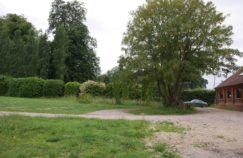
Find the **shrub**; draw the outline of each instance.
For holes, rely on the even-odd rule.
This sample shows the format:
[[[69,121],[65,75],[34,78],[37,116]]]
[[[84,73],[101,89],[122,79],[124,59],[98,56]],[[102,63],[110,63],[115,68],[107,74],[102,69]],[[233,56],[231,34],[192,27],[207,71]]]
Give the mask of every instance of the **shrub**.
[[[123,93],[121,92],[123,92],[122,89],[122,84],[119,82],[115,82],[111,85],[113,85],[112,90],[113,97],[115,98],[115,103],[117,104],[121,104],[122,102]]]
[[[132,86],[130,86],[129,89],[129,98],[132,99],[138,100],[142,99],[142,86],[136,85]]]
[[[63,96],[64,92],[64,82],[60,80],[46,80],[44,84],[44,89],[43,87],[44,92],[44,96],[51,97],[56,97]]]
[[[76,95],[77,96],[78,95],[80,91],[79,92],[80,83],[78,82],[69,82],[65,84],[65,95]]]
[[[112,98],[113,96],[113,85],[114,84],[111,83],[107,84],[105,89],[103,93],[104,96],[108,98]]]
[[[10,78],[6,76],[0,76],[0,96],[5,95],[7,94],[9,87],[9,82]]]
[[[105,83],[92,81],[90,80],[89,80],[85,82],[80,85],[80,90],[81,94],[87,94],[87,93],[92,95],[95,96],[103,96],[104,92],[106,88],[106,87]]]
[[[199,99],[204,101],[208,103],[209,104],[213,104],[215,99],[215,91],[213,90],[199,89],[196,89],[192,90],[187,90],[182,93],[182,100],[185,101],[189,101],[193,99]]]
[[[36,77],[30,77],[28,78],[14,78],[10,80],[9,85],[9,90],[8,92],[10,96],[25,97],[39,97],[43,96],[43,90],[44,80]]]

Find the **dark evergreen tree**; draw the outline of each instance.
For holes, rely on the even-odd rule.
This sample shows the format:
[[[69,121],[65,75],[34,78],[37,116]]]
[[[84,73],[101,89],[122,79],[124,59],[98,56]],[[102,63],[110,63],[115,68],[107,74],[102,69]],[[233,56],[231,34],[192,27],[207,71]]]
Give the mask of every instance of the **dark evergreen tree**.
[[[95,40],[88,35],[88,31],[86,26],[84,25],[77,25],[71,27],[68,33],[70,42],[69,41],[68,53],[69,51],[66,61],[67,71],[65,75],[65,80],[68,81],[76,81],[83,82],[89,79],[94,80],[97,76],[99,73],[99,60],[96,56],[94,49],[96,45],[96,44]]]
[[[39,44],[38,59],[38,76],[45,79],[52,78],[50,77],[52,72],[51,71],[51,44],[48,40],[47,34],[45,34],[40,36]]]
[[[68,37],[64,28],[63,25],[59,25],[56,30],[54,39],[53,44],[52,60],[53,70],[54,70],[53,74],[53,78],[56,79],[64,79],[64,75],[66,70],[65,61],[67,55]]]
[[[19,16],[15,14],[8,14],[0,19],[0,39],[1,43],[0,50],[0,54],[1,60],[0,58],[1,65],[0,72],[1,74],[10,75],[16,77],[35,76],[37,71],[36,62],[37,62],[38,42],[38,36],[37,32],[32,24],[27,21],[23,16]]]

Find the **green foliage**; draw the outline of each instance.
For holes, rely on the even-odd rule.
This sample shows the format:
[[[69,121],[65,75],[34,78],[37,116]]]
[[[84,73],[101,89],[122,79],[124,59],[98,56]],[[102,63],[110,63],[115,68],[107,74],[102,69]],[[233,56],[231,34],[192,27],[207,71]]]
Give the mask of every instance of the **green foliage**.
[[[96,44],[96,40],[93,38],[89,36],[89,32],[87,26],[85,25],[76,25],[71,27],[67,33],[68,33],[69,40],[68,51],[68,55],[66,59],[66,66],[67,70],[65,76],[65,81],[79,81],[80,83],[84,82],[88,80],[94,80],[100,72],[99,63],[99,57],[98,59],[95,52]]]
[[[68,44],[68,51],[67,55],[65,59],[65,65],[66,69],[65,74],[65,82],[72,81],[79,81],[80,83],[84,82],[88,80],[94,80],[100,72],[99,63],[99,59],[97,58],[94,50],[96,46],[96,40],[89,35],[89,31],[87,27],[84,22],[85,20],[86,10],[81,2],[75,1],[66,2],[62,0],[55,0],[53,1],[49,17],[49,30],[55,32],[59,26],[63,25],[64,28],[68,36],[69,43]]]
[[[209,82],[205,79],[203,78],[199,78],[197,79],[192,79],[191,81],[187,81],[183,83],[183,89],[186,90],[191,89],[202,88],[206,88],[206,87],[208,83]]]
[[[0,17],[0,64],[1,62],[0,70],[0,74],[13,76],[14,77],[21,77],[38,76],[44,79],[58,79],[65,80],[65,82],[72,81],[78,81],[83,82],[89,79],[96,79],[96,78],[100,71],[99,64],[99,60],[95,55],[96,40],[89,35],[89,31],[85,23],[85,18],[86,10],[83,6],[83,3],[76,1],[67,2],[60,0],[55,0],[52,4],[49,19],[49,33],[53,33],[54,37],[54,41],[48,41],[48,34],[42,34],[41,31],[36,31],[35,27],[22,16],[14,14],[8,14],[5,16]]]
[[[126,82],[128,78],[128,76],[126,72],[124,71],[120,71],[122,70],[117,69],[114,74],[113,77],[112,88],[112,92],[114,99],[115,97],[116,104],[121,104],[122,99],[128,99],[129,97],[129,84],[130,86],[129,82]]]
[[[137,77],[135,74],[130,74],[130,73],[119,68],[116,67],[109,71],[105,74],[101,75],[98,80],[108,83],[105,90],[104,95],[110,98],[112,97],[116,99],[119,103],[120,101],[118,100],[125,99],[132,99],[146,101],[156,100],[158,97],[156,86],[155,86],[154,82],[149,81],[142,78]]]
[[[111,83],[107,84],[106,83],[106,87],[103,93],[104,97],[108,98],[112,98],[113,96],[113,90],[112,92],[113,88],[113,84]]]
[[[202,100],[206,102],[210,105],[210,104],[214,104],[215,100],[215,92],[214,90],[200,89],[196,89],[192,90],[186,90],[182,92],[182,98],[180,98],[184,101],[189,101],[193,99],[198,99]]]
[[[127,30],[123,39],[123,48],[125,55],[120,58],[119,67],[133,74],[132,76],[137,76],[137,83],[141,80],[146,80],[150,82],[156,83],[160,97],[161,97],[164,105],[175,106],[179,104],[183,83],[192,79],[199,79],[203,73],[213,73],[224,68],[229,69],[235,66],[236,56],[243,55],[238,50],[228,49],[232,42],[232,26],[228,26],[224,24],[225,16],[221,13],[217,11],[215,5],[211,2],[205,2],[202,0],[149,0],[132,13],[132,19],[128,24]]]
[[[105,74],[100,75],[98,78],[98,79],[100,82],[104,82],[104,83],[108,84],[112,83],[114,79],[119,72],[119,68],[117,67],[115,67],[113,68],[105,73]]]
[[[40,36],[39,44],[38,57],[38,73],[39,77],[44,78],[42,79],[47,79],[53,76],[51,73],[52,73],[51,68],[51,58],[52,54],[51,49],[51,42],[48,41],[48,39],[47,34],[45,34]]]
[[[65,95],[72,95],[77,96],[79,94],[80,90],[79,91],[80,83],[78,82],[69,82],[65,84]]]
[[[85,82],[80,85],[80,91],[81,95],[84,94],[90,94],[94,96],[103,96],[104,92],[106,88],[106,87],[105,83],[97,82],[89,80]]]
[[[0,64],[1,62],[0,70],[0,74],[9,75],[16,77],[22,77],[35,76],[37,71],[37,67],[38,43],[38,34],[34,26],[23,17],[15,14],[7,14],[6,16],[0,17],[1,21],[0,32]]]
[[[46,80],[44,84],[43,90],[44,92],[44,96],[51,97],[59,97],[64,95],[64,82],[60,80]]]
[[[157,142],[154,146],[154,150],[161,153],[162,154],[162,158],[180,158],[179,154],[174,150],[169,150],[168,145],[163,143],[164,144],[158,143]]]
[[[9,87],[9,85],[10,77],[5,76],[1,76],[0,74],[0,96],[7,95]]]
[[[115,81],[112,85],[112,92],[113,96],[115,99],[116,104],[121,104],[122,102],[121,103],[122,95],[122,84],[121,83],[116,81],[116,83]]]
[[[52,46],[53,47],[52,58],[53,76],[51,76],[55,79],[59,79],[64,80],[64,77],[66,70],[65,62],[67,54],[68,40],[68,36],[65,30],[63,25],[59,25],[61,26],[58,26],[56,31],[55,34],[54,40]]]
[[[79,2],[80,1],[74,1],[66,2],[62,0],[54,0],[52,3],[51,10],[50,12],[48,22],[49,20],[49,30],[54,31],[58,26],[63,25],[67,31],[72,25],[82,25],[86,18],[85,19],[86,13],[86,9],[84,8],[84,4]]]
[[[25,97],[39,97],[43,96],[43,90],[44,80],[39,78],[34,77],[31,77],[27,78],[12,78],[10,81],[9,86],[9,90],[8,92],[10,96]]]

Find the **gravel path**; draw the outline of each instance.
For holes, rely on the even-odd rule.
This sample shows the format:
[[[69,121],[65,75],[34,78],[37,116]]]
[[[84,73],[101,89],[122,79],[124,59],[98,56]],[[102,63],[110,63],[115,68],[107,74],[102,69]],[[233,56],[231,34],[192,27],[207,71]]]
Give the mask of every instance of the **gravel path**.
[[[104,110],[81,115],[57,114],[32,113],[22,112],[0,112],[0,116],[12,115],[16,115],[36,117],[45,117],[49,118],[62,117],[90,118],[105,119],[119,119],[136,120],[159,121],[169,121],[174,123],[187,129],[187,132],[184,134],[170,133],[161,132],[156,134],[154,140],[168,143],[170,146],[175,148],[179,151],[183,158],[243,158],[243,113],[241,112],[229,111],[217,109],[209,108],[205,108],[203,109],[198,109],[198,113],[189,115],[180,115],[159,116],[137,115],[129,114],[127,110]]]

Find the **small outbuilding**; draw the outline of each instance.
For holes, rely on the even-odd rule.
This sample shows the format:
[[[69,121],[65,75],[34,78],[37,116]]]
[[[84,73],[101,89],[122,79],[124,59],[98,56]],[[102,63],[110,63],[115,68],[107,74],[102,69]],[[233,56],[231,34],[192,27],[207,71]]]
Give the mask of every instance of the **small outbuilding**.
[[[216,92],[216,103],[217,105],[225,108],[229,108],[239,110],[243,110],[243,68],[240,69],[240,70],[231,76],[220,84],[215,88]]]

